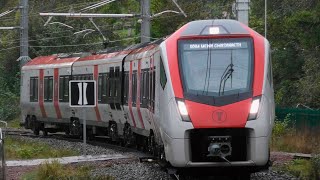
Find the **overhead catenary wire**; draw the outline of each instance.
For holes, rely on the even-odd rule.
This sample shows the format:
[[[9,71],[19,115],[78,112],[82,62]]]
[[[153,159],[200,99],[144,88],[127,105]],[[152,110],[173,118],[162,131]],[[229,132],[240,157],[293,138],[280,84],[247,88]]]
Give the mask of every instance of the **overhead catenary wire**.
[[[28,47],[39,48],[55,48],[70,47],[85,46],[89,46],[102,45],[102,43],[100,42],[98,43],[92,43],[76,44],[62,45],[46,46],[36,46],[38,45],[32,46],[32,45]],[[140,36],[134,36],[136,37],[124,38],[122,39],[109,41],[109,43],[122,42],[120,41],[132,40],[140,38]],[[1,49],[0,52],[9,50],[17,48],[20,48],[20,46],[16,46],[14,47],[10,47],[5,49]],[[148,37],[154,40],[158,40],[159,38]],[[110,48],[112,48],[111,46]]]
[[[84,12],[89,10],[96,9],[97,8],[113,2],[117,0],[104,0],[104,1],[91,5],[80,10],[80,12]]]
[[[83,3],[80,3],[72,7],[75,8],[76,8],[90,4],[92,4],[92,2],[89,3],[87,2]],[[63,7],[51,9],[49,10],[55,10],[53,11],[62,10],[67,10],[71,7],[68,6],[67,7]],[[7,18],[1,18],[0,21],[9,20],[7,21],[12,20],[17,19],[14,17],[9,17]],[[39,12],[32,12],[34,13],[29,13],[29,17],[38,16],[39,16]],[[96,1],[98,2],[94,2],[97,3],[101,1]],[[16,9],[18,9],[17,7]]]
[[[37,37],[35,36],[29,36],[35,38],[28,41],[30,42],[37,41],[47,40],[54,39],[56,39],[66,37],[72,37],[72,34],[74,34],[74,31],[69,29],[65,29],[65,30],[53,32],[47,33],[42,33],[42,35],[49,35],[60,34],[66,32],[64,33],[69,32],[70,32],[70,35],[54,37],[42,38],[37,39]],[[8,43],[19,42],[20,40],[21,39],[16,39],[15,40],[7,41],[4,42]],[[100,28],[111,27],[115,25],[105,25],[103,26],[97,26]],[[88,29],[81,29],[83,30],[79,30],[79,31],[83,31]],[[92,32],[95,33],[99,33],[97,32]],[[106,29],[109,30],[110,30],[112,29]],[[111,28],[113,29],[115,28]],[[103,29],[105,30],[107,30],[105,29]]]
[[[98,45],[102,45],[101,41],[96,43],[91,43],[77,44],[61,45],[45,46],[40,46],[34,45],[36,46],[29,46],[32,47],[37,47],[46,48],[63,47],[72,47],[83,46]],[[109,43],[112,43],[119,42],[127,40],[131,40],[136,39],[141,37],[139,36],[134,36],[136,37],[124,38],[122,39],[109,41]],[[18,48],[21,46],[16,46],[14,47],[10,47],[5,49],[1,49],[0,51],[10,50],[11,49]]]
[[[17,48],[20,48],[20,46],[14,46],[16,47],[11,47],[3,49],[0,49],[0,52],[9,50]]]

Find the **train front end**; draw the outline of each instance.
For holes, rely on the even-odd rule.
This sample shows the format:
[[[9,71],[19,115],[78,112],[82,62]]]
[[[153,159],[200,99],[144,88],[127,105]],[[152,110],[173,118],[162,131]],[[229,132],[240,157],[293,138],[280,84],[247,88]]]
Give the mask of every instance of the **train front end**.
[[[166,160],[176,167],[186,167],[229,168],[245,167],[249,171],[258,171],[268,167],[269,157],[269,142],[272,130],[274,118],[274,101],[269,43],[266,39],[248,27],[234,20],[205,20],[190,22],[181,28],[161,44],[161,54],[168,79],[168,85],[161,95],[160,105],[160,111],[169,113],[160,114],[160,129],[165,151]]]

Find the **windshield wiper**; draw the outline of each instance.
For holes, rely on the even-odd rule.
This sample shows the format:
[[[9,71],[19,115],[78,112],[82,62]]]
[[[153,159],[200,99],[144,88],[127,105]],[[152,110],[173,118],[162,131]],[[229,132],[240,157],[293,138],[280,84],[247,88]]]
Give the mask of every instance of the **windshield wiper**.
[[[221,96],[221,94],[224,95],[224,91],[226,82],[230,77],[231,79],[231,89],[232,87],[232,75],[234,71],[233,67],[234,65],[233,66],[233,61],[232,50],[231,52],[231,62],[226,68],[224,72],[221,77],[220,81],[219,90],[219,96]],[[222,93],[221,90],[221,86],[223,82]]]
[[[208,45],[207,58],[207,62],[206,71],[205,82],[204,87],[202,93],[203,96],[204,94],[205,90],[206,91],[206,95],[208,95],[208,91],[209,87],[211,71],[211,51]],[[208,44],[210,44],[210,40],[208,38]]]

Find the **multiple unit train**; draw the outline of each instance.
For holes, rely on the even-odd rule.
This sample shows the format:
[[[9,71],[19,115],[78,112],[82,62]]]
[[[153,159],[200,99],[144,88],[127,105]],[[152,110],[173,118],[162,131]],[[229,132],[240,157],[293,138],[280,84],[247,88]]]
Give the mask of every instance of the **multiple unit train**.
[[[188,23],[167,38],[149,43],[134,45],[120,51],[114,52],[73,54],[68,56],[53,55],[36,58],[26,64],[22,69],[21,103],[22,113],[22,120],[26,128],[32,129],[35,134],[59,131],[63,131],[75,135],[81,135],[82,130],[82,111],[78,108],[69,107],[69,88],[68,84],[70,80],[95,80],[97,87],[97,106],[86,109],[86,120],[88,134],[94,136],[109,136],[112,141],[119,141],[126,145],[139,145],[177,168],[192,169],[243,168],[251,172],[268,167],[269,157],[269,142],[274,120],[274,97],[269,42],[262,36],[248,27],[234,20],[201,20]]]

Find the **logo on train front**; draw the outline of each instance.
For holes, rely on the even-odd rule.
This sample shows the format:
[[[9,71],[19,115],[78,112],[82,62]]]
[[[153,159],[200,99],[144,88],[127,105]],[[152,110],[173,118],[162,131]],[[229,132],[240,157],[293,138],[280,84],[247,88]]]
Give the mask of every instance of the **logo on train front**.
[[[214,111],[212,115],[212,119],[216,122],[221,123],[226,121],[227,117],[227,115],[225,111],[219,109],[219,110]]]

